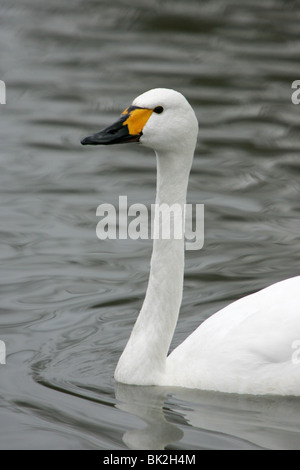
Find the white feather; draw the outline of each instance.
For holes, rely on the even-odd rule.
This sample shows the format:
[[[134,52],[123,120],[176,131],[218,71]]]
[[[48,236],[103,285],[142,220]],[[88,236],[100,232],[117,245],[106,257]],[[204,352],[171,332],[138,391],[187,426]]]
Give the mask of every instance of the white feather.
[[[257,293],[238,300],[212,316],[204,322],[178,347],[167,357],[178,316],[182,297],[184,262],[184,240],[154,240],[149,282],[145,300],[127,345],[120,359],[115,372],[116,380],[127,384],[146,385],[167,385],[235,393],[256,394],[300,395],[300,365],[292,361],[294,341],[300,339],[300,276],[280,282]],[[148,91],[133,101],[134,105],[151,109],[163,105],[164,112],[157,115],[153,113],[144,128],[141,143],[155,150],[157,158],[157,203],[185,205],[188,180],[198,132],[198,125],[194,112],[185,98],[175,90],[156,89]]]

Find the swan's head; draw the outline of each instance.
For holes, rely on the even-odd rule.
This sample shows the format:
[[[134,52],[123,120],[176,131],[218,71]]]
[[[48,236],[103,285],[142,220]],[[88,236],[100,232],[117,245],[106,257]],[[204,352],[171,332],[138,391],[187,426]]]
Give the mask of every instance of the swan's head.
[[[172,151],[180,149],[188,149],[194,150],[196,143],[198,131],[198,123],[194,111],[184,96],[180,93],[172,89],[156,88],[148,91],[137,97],[130,106],[124,110],[118,121],[101,131],[82,140],[82,145],[107,145],[130,142],[138,142],[157,151]]]

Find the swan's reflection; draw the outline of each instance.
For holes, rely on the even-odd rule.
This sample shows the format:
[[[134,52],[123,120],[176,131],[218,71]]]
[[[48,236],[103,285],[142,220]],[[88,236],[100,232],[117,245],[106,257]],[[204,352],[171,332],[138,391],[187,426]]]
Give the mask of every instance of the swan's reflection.
[[[160,387],[146,387],[132,386],[121,384],[116,384],[115,391],[118,402],[116,406],[120,409],[139,417],[148,425],[143,429],[131,430],[126,432],[123,437],[124,443],[131,449],[155,450],[164,449],[169,444],[173,442],[178,441],[183,437],[183,431],[175,425],[167,421],[165,417],[164,408],[166,397],[166,392],[164,388]]]
[[[115,389],[118,408],[141,418],[146,424],[146,428],[126,431],[122,439],[129,449],[157,450],[169,447],[176,447],[176,441],[180,448],[184,448],[179,441],[183,439],[185,429],[191,426],[199,430],[199,441],[203,435],[203,429],[209,435],[222,436],[231,448],[260,448],[265,449],[300,450],[300,399],[292,397],[261,397],[215,393],[179,388],[155,387],[143,387],[117,384]],[[199,449],[205,447],[204,442],[198,442]]]

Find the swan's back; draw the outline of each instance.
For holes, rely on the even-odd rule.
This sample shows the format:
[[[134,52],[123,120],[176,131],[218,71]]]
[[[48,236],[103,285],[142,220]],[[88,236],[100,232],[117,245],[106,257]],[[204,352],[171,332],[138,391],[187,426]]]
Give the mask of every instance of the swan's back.
[[[167,370],[168,382],[172,378],[174,385],[236,393],[296,395],[300,395],[300,365],[293,359],[295,351],[293,347],[300,338],[300,276],[275,284],[254,294],[245,297],[231,304],[206,320],[177,348],[170,355],[167,360]]]

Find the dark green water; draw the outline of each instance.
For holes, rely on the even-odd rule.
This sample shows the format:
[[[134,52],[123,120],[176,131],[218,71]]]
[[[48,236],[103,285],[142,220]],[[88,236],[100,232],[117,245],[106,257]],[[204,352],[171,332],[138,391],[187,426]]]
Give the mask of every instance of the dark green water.
[[[205,204],[205,245],[201,251],[186,253],[185,289],[180,318],[172,346],[176,346],[207,317],[233,300],[285,278],[300,274],[300,219],[300,107],[291,103],[292,82],[300,78],[300,2],[277,0],[257,1],[220,0],[204,1],[103,1],[81,0],[41,2],[34,0],[11,0],[0,3],[0,79],[6,81],[7,105],[0,105],[1,170],[0,175],[1,206],[0,257],[0,339],[6,342],[7,364],[0,366],[0,449],[300,449],[300,424],[299,399],[289,398],[258,398],[169,389],[116,386],[112,374],[143,300],[148,278],[152,241],[113,240],[101,241],[96,238],[96,207],[103,202],[117,204],[119,195],[127,195],[129,204],[155,202],[155,158],[151,151],[133,145],[104,148],[82,148],[79,139],[111,123],[141,92],[157,87],[175,88],[183,93],[193,105],[199,121],[200,135],[189,185],[188,202]]]

